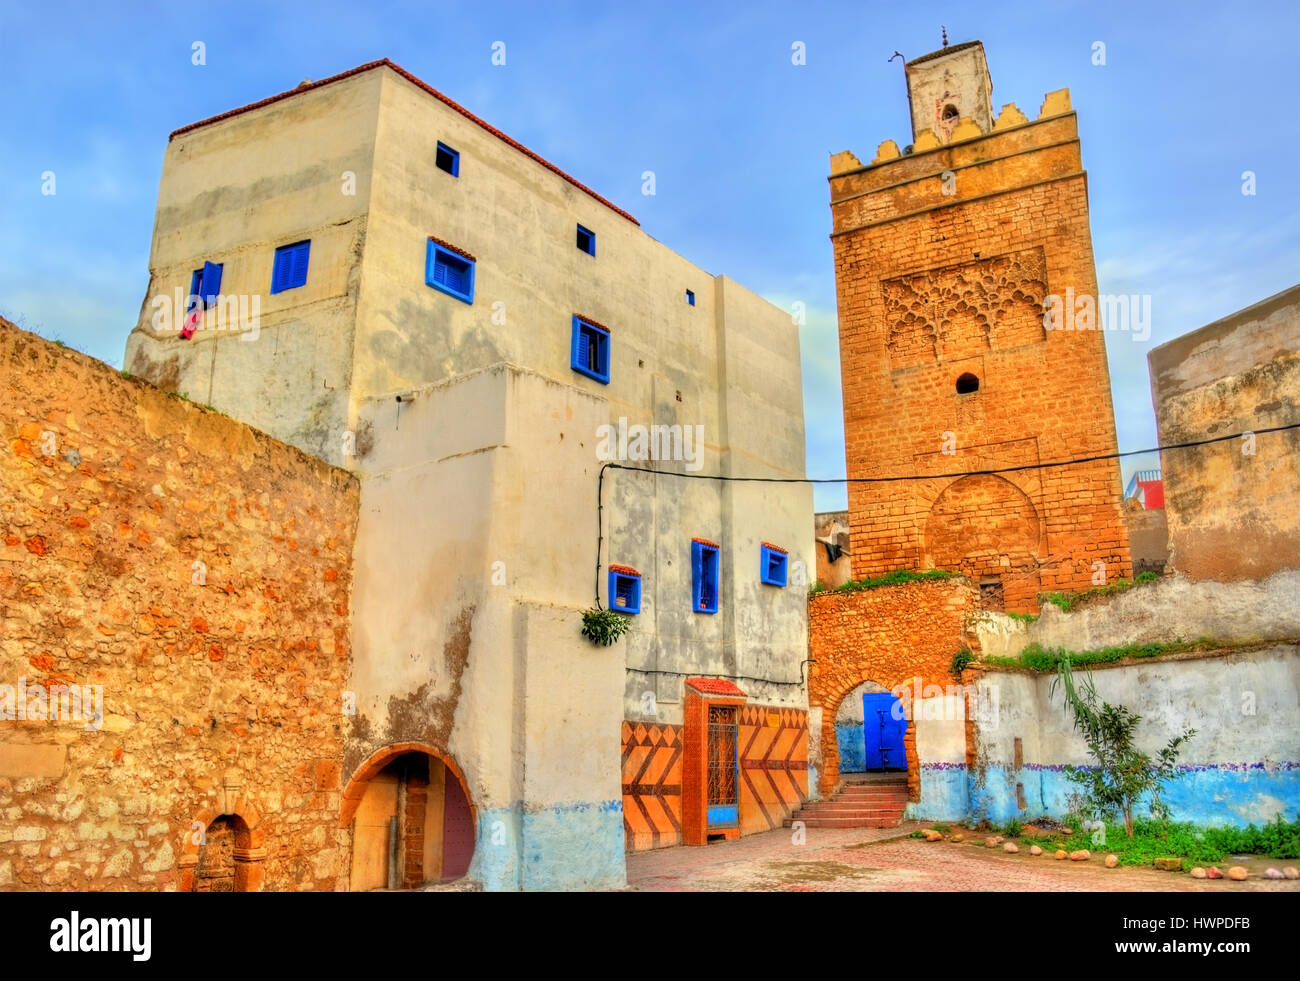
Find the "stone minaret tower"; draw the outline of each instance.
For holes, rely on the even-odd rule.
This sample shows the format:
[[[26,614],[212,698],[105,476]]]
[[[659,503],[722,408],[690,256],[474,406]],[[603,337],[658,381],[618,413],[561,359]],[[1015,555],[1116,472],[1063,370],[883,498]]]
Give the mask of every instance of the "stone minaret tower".
[[[914,142],[903,150],[887,139],[867,165],[846,151],[832,156],[830,184],[849,478],[907,474],[934,475],[932,479],[849,486],[851,549],[855,579],[896,570],[958,569],[978,581],[987,608],[1036,612],[1039,591],[1082,589],[1132,573],[1117,461],[960,477],[940,475],[1006,468],[1113,453],[1117,446],[1076,117],[1066,89],[1048,94],[1035,121],[1009,103],[993,117],[992,84],[980,41],[946,47],[905,64]]]

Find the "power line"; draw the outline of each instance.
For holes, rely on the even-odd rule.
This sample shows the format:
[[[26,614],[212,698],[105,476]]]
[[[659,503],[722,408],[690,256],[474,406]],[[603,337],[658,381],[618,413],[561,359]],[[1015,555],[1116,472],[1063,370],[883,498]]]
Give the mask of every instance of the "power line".
[[[606,461],[599,470],[597,495],[598,499],[597,517],[598,529],[595,592],[596,608],[601,609],[599,594],[601,562],[600,550],[603,539],[603,483],[606,470],[615,469],[691,479],[714,480],[725,482],[751,482],[797,484],[862,484],[956,478],[980,475],[989,475],[1055,468],[1197,447],[1237,439],[1247,435],[1258,435],[1300,429],[1300,421],[1284,425],[1254,430],[1247,430],[1215,437],[1159,446],[1146,449],[1102,454],[1065,460],[1008,467],[935,474],[906,474],[876,477],[840,478],[773,477],[750,477],[661,470]]]

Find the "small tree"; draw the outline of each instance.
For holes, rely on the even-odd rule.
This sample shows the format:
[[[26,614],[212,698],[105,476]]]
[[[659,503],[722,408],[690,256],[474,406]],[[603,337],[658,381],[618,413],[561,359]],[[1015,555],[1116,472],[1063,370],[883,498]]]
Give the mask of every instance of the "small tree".
[[[1197,732],[1187,728],[1158,752],[1155,761],[1134,746],[1134,733],[1142,717],[1124,706],[1100,702],[1090,674],[1076,689],[1069,658],[1062,658],[1051,689],[1053,695],[1059,685],[1063,689],[1066,708],[1072,714],[1075,728],[1083,738],[1098,766],[1090,768],[1066,766],[1067,778],[1080,785],[1093,816],[1104,820],[1122,813],[1127,837],[1133,837],[1133,808],[1143,794],[1150,792],[1152,816],[1166,819],[1169,810],[1160,798],[1162,783],[1179,775],[1175,767],[1181,746]]]

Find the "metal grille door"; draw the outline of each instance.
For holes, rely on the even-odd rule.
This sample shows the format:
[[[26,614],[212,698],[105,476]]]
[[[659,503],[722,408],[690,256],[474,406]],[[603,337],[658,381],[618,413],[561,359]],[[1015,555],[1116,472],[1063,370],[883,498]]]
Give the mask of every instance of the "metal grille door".
[[[738,730],[735,706],[710,706],[708,710],[708,776],[707,825],[712,828],[738,825]]]

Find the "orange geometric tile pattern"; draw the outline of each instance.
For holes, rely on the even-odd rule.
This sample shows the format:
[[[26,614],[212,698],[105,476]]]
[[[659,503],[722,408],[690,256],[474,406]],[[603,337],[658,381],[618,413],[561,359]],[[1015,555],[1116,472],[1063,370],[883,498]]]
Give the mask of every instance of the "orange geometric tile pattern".
[[[624,721],[622,725],[622,782],[625,849],[630,852],[681,844],[682,795],[682,742],[680,726]]]
[[[762,832],[781,827],[784,820],[808,798],[808,714],[802,710],[749,705],[741,709],[739,723],[740,789],[739,809],[742,835]]]

